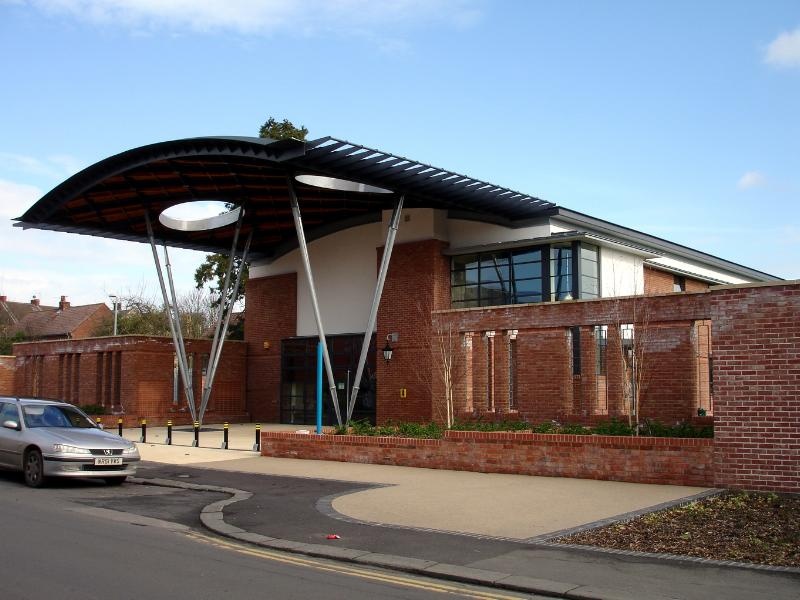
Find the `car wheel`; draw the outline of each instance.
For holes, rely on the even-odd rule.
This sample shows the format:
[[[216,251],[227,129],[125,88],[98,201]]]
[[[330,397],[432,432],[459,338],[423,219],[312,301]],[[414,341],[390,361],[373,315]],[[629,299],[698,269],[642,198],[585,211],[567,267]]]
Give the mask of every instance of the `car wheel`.
[[[24,456],[24,479],[26,484],[30,487],[36,488],[40,487],[44,484],[43,463],[41,452],[37,449],[29,449]]]
[[[106,484],[110,486],[118,486],[122,484],[127,480],[127,476],[118,476],[116,477],[110,477],[104,478]]]

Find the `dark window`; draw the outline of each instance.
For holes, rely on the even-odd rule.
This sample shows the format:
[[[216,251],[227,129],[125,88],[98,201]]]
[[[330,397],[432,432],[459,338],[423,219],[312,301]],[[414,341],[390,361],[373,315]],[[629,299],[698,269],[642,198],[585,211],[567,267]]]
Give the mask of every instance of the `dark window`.
[[[580,327],[575,326],[570,328],[572,351],[572,375],[581,375],[581,334]]]
[[[682,292],[686,290],[686,281],[684,276],[673,275],[673,292]]]
[[[314,424],[316,419],[316,378],[318,337],[290,338],[282,341],[280,423],[305,424]],[[328,335],[327,341],[341,414],[345,415],[349,391],[353,388],[363,335]],[[365,419],[374,424],[375,420],[375,377],[376,343],[373,335],[353,414],[353,420]],[[323,370],[323,423],[327,425],[335,424],[336,420],[327,378]]]
[[[596,375],[607,375],[607,355],[608,333],[608,325],[600,325],[594,327],[596,350]]]

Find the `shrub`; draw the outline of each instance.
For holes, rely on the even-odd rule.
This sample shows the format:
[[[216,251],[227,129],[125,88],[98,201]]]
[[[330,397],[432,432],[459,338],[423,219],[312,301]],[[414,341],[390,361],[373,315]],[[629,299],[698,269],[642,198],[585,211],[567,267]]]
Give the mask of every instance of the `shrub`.
[[[103,415],[107,412],[104,406],[96,404],[90,404],[88,405],[80,406],[79,408],[88,415]]]

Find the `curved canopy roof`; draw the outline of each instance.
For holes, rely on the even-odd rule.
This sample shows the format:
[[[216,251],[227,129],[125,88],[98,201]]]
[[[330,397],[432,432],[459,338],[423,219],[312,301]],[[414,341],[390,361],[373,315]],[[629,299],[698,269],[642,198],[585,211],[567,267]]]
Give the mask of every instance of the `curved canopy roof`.
[[[273,259],[298,246],[289,201],[288,178],[303,174],[317,174],[360,182],[405,194],[405,206],[443,209],[479,219],[509,224],[547,214],[557,207],[552,203],[418,162],[329,137],[308,141],[234,137],[203,137],[163,142],[138,148],[107,158],[81,171],[50,191],[19,218],[17,226],[100,236],[142,242],[148,242],[145,214],[149,214],[154,226],[156,238],[171,246],[214,252],[229,252],[234,225],[203,231],[179,231],[162,226],[157,217],[164,210],[176,204],[196,200],[218,200],[245,207],[242,235],[254,231],[250,254],[255,259]],[[294,181],[309,241],[354,225],[380,220],[381,211],[394,207],[395,195],[346,192],[320,188]]]

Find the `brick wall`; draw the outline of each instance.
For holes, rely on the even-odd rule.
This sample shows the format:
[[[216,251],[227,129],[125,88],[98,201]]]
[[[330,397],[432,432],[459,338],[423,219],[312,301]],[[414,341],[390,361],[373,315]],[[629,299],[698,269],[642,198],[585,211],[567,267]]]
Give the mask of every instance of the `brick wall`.
[[[645,266],[643,279],[644,287],[644,294],[649,295],[665,294],[675,292],[674,285],[676,276],[672,273],[667,272],[651,268]],[[704,291],[709,289],[709,284],[705,282],[687,277],[684,277],[685,291],[690,292]]]
[[[710,296],[711,318],[713,325],[713,358],[716,486],[800,492],[800,285],[795,283],[776,286],[756,286],[719,290]]]
[[[247,312],[245,322],[245,341],[247,345],[247,408],[255,421],[270,422],[278,422],[280,405],[281,351],[281,340],[297,335],[297,273],[275,276],[248,280],[247,288]]]
[[[109,414],[123,414],[134,420],[145,418],[153,422],[160,422],[170,418],[181,420],[189,414],[181,383],[177,405],[173,403],[173,365],[174,347],[171,339],[147,336],[119,336],[76,340],[41,341],[14,345],[16,374],[15,383],[17,394],[64,400],[80,405],[102,405]],[[228,341],[224,346],[206,413],[206,420],[244,420],[248,418],[245,407],[245,369],[246,347],[243,343]],[[195,397],[198,405],[203,383],[201,364],[210,351],[211,340],[186,340],[187,352],[193,363],[193,385]]]
[[[450,306],[450,284],[449,259],[441,253],[447,244],[437,240],[398,244],[394,247],[377,319],[377,348],[381,351],[388,333],[399,333],[399,341],[393,344],[394,352],[392,360],[388,363],[379,356],[376,362],[378,387],[376,422],[383,423],[389,420],[428,421],[439,411],[433,405],[433,399],[442,397],[441,381],[430,367],[433,352],[431,311]],[[378,262],[382,255],[382,248],[378,248]],[[401,397],[401,390],[406,390],[405,397]]]
[[[0,356],[0,395],[4,395],[8,396],[15,395],[15,358],[12,356]]]
[[[586,436],[519,433],[447,432],[443,439],[416,439],[385,437],[314,435],[262,431],[261,453],[265,456],[378,464],[495,473],[569,477],[675,485],[710,486],[713,481],[713,441],[708,439],[645,438],[605,436]]]
[[[592,421],[597,414],[626,419],[631,407],[625,382],[630,380],[630,366],[626,368],[618,329],[621,323],[634,323],[636,343],[642,349],[636,360],[641,378],[639,416],[669,423],[686,420],[694,416],[701,401],[701,385],[708,387],[708,380],[698,380],[698,344],[697,325],[709,314],[705,294],[687,294],[661,296],[521,305],[436,311],[435,318],[446,322],[463,335],[471,336],[472,348],[462,350],[471,369],[457,390],[457,413],[460,417],[496,420],[502,418],[524,418],[536,423],[552,419],[571,421]],[[604,373],[599,373],[596,325],[606,325],[608,333]],[[515,381],[510,383],[509,331],[516,331],[514,370]],[[508,412],[508,389],[514,384],[516,411]],[[493,408],[488,396],[490,389],[493,393]],[[581,365],[573,365],[578,356]]]

